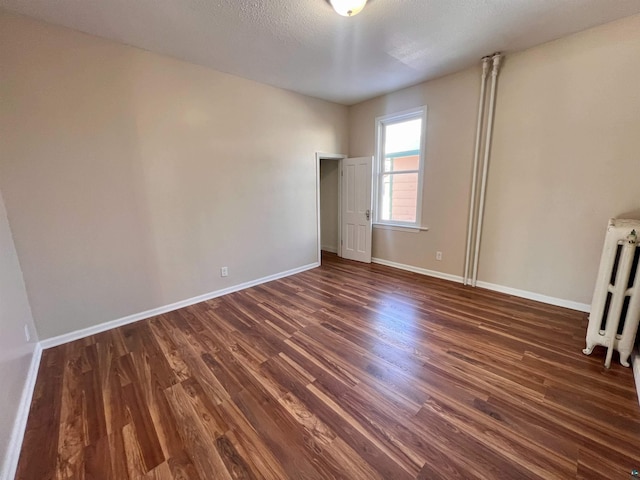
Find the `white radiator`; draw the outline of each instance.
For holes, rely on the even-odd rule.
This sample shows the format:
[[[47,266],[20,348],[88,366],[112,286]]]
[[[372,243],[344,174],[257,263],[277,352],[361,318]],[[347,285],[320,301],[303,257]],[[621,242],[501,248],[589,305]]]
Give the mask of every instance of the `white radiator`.
[[[637,240],[640,233],[640,221],[634,220],[610,219],[607,230],[599,270],[593,297],[586,338],[586,347],[582,353],[589,355],[597,344],[608,348],[604,367],[610,367],[614,348],[619,352],[621,364],[628,367],[630,355],[634,345],[640,319],[640,269],[638,264],[640,257],[640,245]]]

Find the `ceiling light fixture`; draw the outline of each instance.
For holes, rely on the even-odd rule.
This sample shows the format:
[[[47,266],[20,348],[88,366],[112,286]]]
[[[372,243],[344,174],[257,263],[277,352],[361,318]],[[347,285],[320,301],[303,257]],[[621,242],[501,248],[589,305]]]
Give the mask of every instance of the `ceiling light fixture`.
[[[359,13],[364,7],[367,1],[368,0],[329,0],[332,6],[337,13],[343,16],[353,16]]]

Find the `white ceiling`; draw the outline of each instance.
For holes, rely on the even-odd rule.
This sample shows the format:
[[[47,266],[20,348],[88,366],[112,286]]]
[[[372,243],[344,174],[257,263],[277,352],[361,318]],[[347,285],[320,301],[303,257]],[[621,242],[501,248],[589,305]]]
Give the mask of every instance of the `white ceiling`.
[[[325,0],[0,0],[0,7],[40,19],[254,80],[309,95],[349,105],[387,92],[462,69],[478,62],[481,57],[496,51],[511,52],[521,50],[581,30],[640,12],[640,0],[370,0],[363,12],[352,18],[338,16]]]

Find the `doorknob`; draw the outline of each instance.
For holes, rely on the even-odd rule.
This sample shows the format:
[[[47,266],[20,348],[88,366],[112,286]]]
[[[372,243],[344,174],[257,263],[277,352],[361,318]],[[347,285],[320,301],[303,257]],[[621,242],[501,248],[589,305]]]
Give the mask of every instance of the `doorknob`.
[[[370,209],[367,209],[365,213],[367,221],[368,220],[370,219]]]

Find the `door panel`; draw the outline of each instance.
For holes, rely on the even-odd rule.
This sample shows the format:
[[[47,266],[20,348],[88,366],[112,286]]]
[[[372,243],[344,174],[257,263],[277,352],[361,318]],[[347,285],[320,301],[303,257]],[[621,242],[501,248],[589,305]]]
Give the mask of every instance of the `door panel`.
[[[371,217],[372,200],[371,196],[372,178],[372,157],[343,159],[343,170],[342,195],[343,201],[342,224],[342,256],[348,259],[371,263]]]

